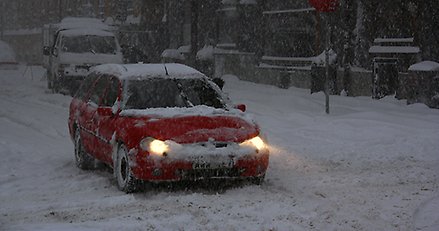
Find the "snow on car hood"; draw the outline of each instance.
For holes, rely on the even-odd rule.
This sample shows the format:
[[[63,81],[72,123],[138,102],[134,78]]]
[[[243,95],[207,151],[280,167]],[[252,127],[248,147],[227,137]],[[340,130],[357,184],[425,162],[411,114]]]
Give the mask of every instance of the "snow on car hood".
[[[172,140],[178,143],[183,143],[204,142],[210,140],[233,142],[240,142],[258,135],[259,131],[255,122],[247,114],[235,109],[229,110],[220,109],[204,106],[196,106],[189,108],[159,108],[139,110],[124,110],[119,114],[122,116],[136,118],[132,120],[133,130],[137,130],[155,138],[165,140]]]

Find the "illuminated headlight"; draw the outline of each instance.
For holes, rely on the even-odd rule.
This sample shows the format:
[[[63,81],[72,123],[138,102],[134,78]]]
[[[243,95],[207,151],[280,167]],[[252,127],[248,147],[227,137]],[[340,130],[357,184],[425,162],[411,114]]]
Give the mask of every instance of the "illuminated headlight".
[[[259,151],[265,148],[266,146],[263,140],[258,136],[257,136],[253,138],[248,140],[241,143],[242,146],[250,146],[254,147]]]
[[[168,151],[169,151],[169,146],[166,142],[149,137],[144,139],[140,142],[140,146],[144,151],[148,151],[151,154],[162,156],[166,156]]]

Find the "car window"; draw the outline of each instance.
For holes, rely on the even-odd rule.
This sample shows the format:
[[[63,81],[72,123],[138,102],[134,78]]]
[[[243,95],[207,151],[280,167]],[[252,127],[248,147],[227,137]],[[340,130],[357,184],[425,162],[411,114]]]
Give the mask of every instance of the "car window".
[[[105,95],[102,100],[101,106],[108,106],[110,107],[113,106],[118,97],[120,88],[118,79],[114,77],[110,78],[110,81],[106,90]]]
[[[154,79],[132,80],[128,81],[127,86],[127,90],[125,104],[125,109],[139,109],[154,108],[177,107],[188,107],[198,105],[205,105],[217,108],[224,108],[225,106],[218,92],[206,81],[202,79],[174,79],[152,78]]]
[[[108,82],[108,80],[109,78],[105,76],[100,76],[100,77],[97,81],[90,95],[90,96],[89,100],[94,103],[98,105],[100,104],[100,101],[106,89]]]
[[[97,77],[96,73],[91,73],[83,80],[81,85],[76,93],[74,97],[75,98],[83,100],[87,100],[87,97],[90,89],[93,85],[97,79],[98,75]]]

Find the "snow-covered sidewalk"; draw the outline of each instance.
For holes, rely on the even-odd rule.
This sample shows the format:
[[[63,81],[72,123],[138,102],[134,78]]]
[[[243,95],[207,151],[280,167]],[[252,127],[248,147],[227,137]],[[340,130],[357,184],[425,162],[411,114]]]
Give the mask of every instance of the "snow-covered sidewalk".
[[[236,103],[244,103],[262,127],[271,145],[271,160],[265,183],[260,186],[248,186],[231,188],[224,191],[212,191],[191,187],[187,190],[176,190],[157,189],[135,194],[125,194],[117,190],[111,173],[101,170],[87,172],[76,169],[73,159],[73,146],[68,134],[67,125],[68,107],[71,97],[47,93],[44,82],[41,78],[44,69],[34,66],[32,79],[29,70],[23,75],[25,66],[16,71],[0,71],[0,230],[285,230],[439,230],[439,110],[430,109],[421,104],[407,105],[390,97],[379,101],[373,100],[368,97],[331,97],[331,115],[324,114],[324,96],[320,94],[310,95],[308,90],[292,88],[287,90],[269,86],[240,81],[234,76],[225,76],[226,84],[224,89]]]

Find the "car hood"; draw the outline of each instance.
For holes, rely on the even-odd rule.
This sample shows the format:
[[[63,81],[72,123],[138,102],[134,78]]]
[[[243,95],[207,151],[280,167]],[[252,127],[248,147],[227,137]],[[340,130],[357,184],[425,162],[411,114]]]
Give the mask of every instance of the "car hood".
[[[249,118],[243,113],[237,110],[228,111],[220,109],[209,108],[205,106],[198,106],[191,108],[170,108],[147,110],[130,110],[122,111],[121,116],[126,117],[128,123],[127,125],[130,129],[130,133],[135,133],[138,138],[151,137],[162,140],[172,140],[178,143],[188,143],[212,141],[227,142],[242,142],[259,134],[259,130],[254,121]]]

